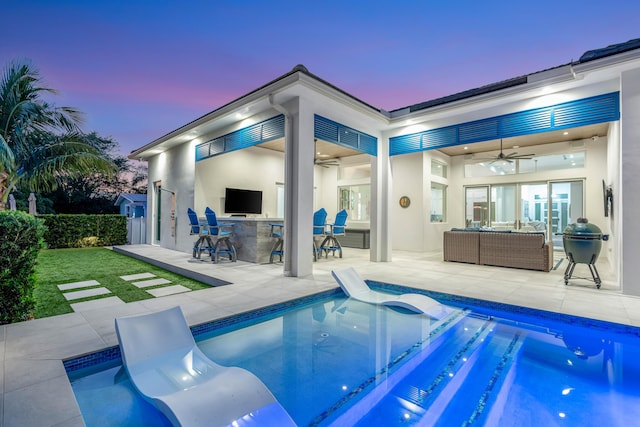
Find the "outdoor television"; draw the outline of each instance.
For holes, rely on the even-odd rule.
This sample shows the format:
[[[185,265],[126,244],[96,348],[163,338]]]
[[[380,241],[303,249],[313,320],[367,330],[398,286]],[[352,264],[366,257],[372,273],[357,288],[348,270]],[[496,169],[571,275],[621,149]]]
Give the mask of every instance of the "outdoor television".
[[[225,213],[238,214],[262,214],[262,192],[260,191],[239,189],[230,188],[226,188],[224,209]]]

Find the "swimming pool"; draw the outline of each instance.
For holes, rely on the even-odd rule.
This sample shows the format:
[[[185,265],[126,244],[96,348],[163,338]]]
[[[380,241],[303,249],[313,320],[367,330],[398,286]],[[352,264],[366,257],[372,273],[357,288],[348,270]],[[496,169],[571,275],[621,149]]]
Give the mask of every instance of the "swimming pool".
[[[264,382],[299,425],[338,426],[470,425],[511,426],[599,425],[616,426],[633,425],[640,416],[640,335],[638,328],[440,294],[426,293],[453,307],[448,316],[438,321],[421,316],[346,299],[340,292],[332,292],[193,328],[199,346],[215,363],[238,366],[250,370]],[[120,365],[115,348],[95,357],[65,362],[73,389],[88,427],[99,426],[169,425],[162,415],[137,395]],[[390,285],[372,284],[393,291],[405,291],[409,289]]]

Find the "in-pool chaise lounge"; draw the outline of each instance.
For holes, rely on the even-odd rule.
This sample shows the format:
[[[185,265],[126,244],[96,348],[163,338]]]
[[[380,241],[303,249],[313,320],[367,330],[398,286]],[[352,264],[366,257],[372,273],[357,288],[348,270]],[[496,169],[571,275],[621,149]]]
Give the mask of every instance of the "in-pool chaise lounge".
[[[398,295],[371,290],[367,284],[353,268],[350,267],[342,270],[332,270],[332,275],[337,282],[348,297],[368,303],[399,307],[415,312],[427,315],[434,318],[439,319],[447,314],[444,306],[437,301],[424,295],[415,293],[410,293]]]
[[[136,389],[166,415],[173,426],[227,426],[232,423],[239,426],[295,426],[294,422],[261,380],[248,371],[237,367],[224,367],[211,361],[197,346],[180,308],[175,307],[150,314],[118,318],[114,322],[124,365]]]

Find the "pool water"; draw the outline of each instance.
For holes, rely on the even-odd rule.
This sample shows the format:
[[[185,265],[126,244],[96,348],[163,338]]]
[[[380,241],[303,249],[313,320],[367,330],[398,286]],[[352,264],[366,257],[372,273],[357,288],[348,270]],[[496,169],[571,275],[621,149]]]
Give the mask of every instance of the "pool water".
[[[470,301],[452,300],[448,315],[439,320],[334,296],[292,308],[280,315],[224,327],[196,335],[198,344],[206,355],[219,364],[239,366],[256,374],[269,388],[299,426],[313,425],[322,426],[468,426],[624,426],[635,425],[640,417],[640,339],[636,328],[541,312],[542,316],[529,309],[525,313],[504,311],[505,306],[471,305]],[[168,420],[135,392],[118,359],[106,363],[68,373],[87,426],[169,426]]]

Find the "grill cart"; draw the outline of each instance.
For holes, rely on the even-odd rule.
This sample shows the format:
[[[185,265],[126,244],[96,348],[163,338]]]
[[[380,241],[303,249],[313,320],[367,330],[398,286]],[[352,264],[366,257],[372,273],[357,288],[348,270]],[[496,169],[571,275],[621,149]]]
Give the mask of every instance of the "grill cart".
[[[601,280],[595,264],[598,258],[602,245],[602,241],[608,239],[608,235],[603,235],[601,229],[594,224],[590,224],[586,218],[578,218],[577,222],[567,225],[563,232],[563,242],[565,253],[569,262],[564,274],[564,281],[566,286],[572,276],[577,263],[581,263],[588,264],[592,277],[598,289],[601,287]],[[592,279],[585,278],[587,281]]]

